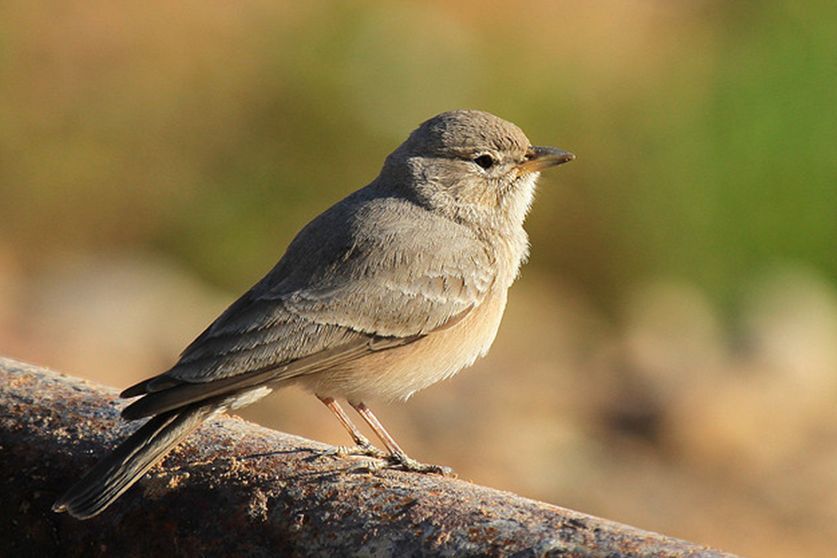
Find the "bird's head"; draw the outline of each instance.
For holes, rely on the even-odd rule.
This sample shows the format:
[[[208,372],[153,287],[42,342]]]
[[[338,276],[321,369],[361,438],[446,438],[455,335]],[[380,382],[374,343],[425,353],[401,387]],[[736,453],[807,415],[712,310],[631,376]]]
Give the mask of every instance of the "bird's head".
[[[473,110],[456,110],[437,115],[420,125],[398,149],[389,156],[381,177],[395,182],[426,207],[456,220],[483,227],[521,226],[532,201],[536,181],[541,170],[573,160],[575,155],[557,148],[533,146],[519,127],[489,113]]]

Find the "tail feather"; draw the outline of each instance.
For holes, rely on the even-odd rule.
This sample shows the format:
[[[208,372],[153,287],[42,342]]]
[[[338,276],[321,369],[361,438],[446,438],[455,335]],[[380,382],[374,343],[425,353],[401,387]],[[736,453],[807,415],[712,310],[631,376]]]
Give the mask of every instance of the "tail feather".
[[[204,402],[203,406],[194,405],[160,414],[150,419],[138,430],[76,483],[54,504],[52,509],[57,512],[67,511],[71,515],[80,519],[86,519],[96,515],[105,509],[136,482],[172,448],[181,440],[220,409],[218,405],[208,405]]]

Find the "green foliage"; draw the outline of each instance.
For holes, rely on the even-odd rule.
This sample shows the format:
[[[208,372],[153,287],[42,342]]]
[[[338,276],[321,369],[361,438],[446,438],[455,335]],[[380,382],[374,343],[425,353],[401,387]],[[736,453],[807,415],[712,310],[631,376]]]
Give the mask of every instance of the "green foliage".
[[[578,161],[546,176],[530,224],[534,247],[532,265],[565,277],[611,308],[637,282],[656,276],[675,276],[698,282],[721,300],[735,300],[737,287],[776,262],[801,262],[837,279],[837,157],[832,153],[837,142],[837,31],[832,4],[775,3],[645,3],[631,7],[613,1],[574,9],[547,1],[523,11],[509,5],[485,11],[477,1],[452,7],[427,3],[204,6],[175,9],[164,3],[131,11],[110,4],[67,6],[60,15],[28,3],[7,9],[0,26],[0,240],[33,266],[64,252],[151,249],[170,254],[214,282],[238,289],[271,266],[295,231],[326,206],[373,178],[385,155],[420,121],[439,111],[466,106],[492,111],[521,125],[535,143],[558,145],[578,153]]]

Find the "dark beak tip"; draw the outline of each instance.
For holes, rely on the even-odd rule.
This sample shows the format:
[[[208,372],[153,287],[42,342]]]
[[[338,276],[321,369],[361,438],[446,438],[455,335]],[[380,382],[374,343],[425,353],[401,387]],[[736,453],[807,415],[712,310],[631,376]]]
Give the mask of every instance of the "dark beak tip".
[[[530,149],[530,156],[532,160],[550,160],[562,163],[571,161],[575,159],[576,155],[568,151],[558,148],[552,147],[532,146]]]
[[[576,156],[572,153],[555,147],[531,146],[527,154],[527,160],[519,166],[527,172],[539,172],[543,170],[575,160]]]
[[[565,152],[563,156],[559,158],[560,162],[563,163],[570,162],[576,159],[576,155],[573,153],[569,152]]]

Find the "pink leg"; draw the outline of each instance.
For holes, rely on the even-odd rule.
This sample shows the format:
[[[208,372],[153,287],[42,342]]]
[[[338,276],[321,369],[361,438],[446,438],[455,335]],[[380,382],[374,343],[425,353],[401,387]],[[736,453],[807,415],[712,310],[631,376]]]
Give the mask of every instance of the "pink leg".
[[[332,397],[320,397],[318,394],[318,399],[333,413],[340,423],[347,431],[356,445],[356,448],[338,448],[337,453],[342,454],[357,454],[366,455],[374,457],[385,457],[386,453],[377,448],[361,433],[338,403]]]
[[[396,463],[399,468],[409,471],[420,472],[429,472],[447,475],[452,474],[452,470],[450,468],[437,465],[424,464],[410,458],[406,454],[373,413],[364,403],[352,403],[350,400],[350,404],[355,409],[380,439],[390,453],[391,460]]]

